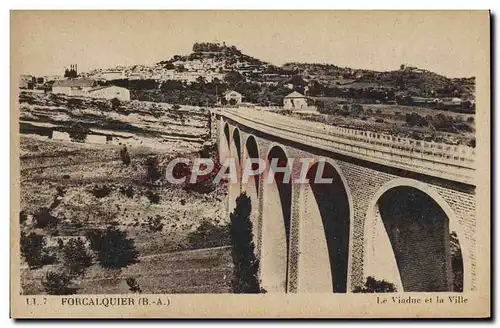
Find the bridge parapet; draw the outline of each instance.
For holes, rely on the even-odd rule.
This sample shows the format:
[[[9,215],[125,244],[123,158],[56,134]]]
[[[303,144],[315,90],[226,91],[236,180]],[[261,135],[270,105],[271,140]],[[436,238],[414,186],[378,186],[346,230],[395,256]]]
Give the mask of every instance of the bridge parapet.
[[[217,110],[217,114],[255,130],[271,135],[317,148],[389,166],[469,184],[475,184],[475,148],[459,145],[450,145],[441,143],[429,142],[385,134],[327,125],[288,117],[273,113],[248,109],[243,110],[230,109]]]

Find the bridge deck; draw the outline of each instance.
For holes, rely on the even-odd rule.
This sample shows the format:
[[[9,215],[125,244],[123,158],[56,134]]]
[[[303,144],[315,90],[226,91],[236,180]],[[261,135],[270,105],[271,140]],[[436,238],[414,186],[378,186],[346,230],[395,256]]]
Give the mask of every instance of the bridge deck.
[[[296,119],[265,111],[259,111],[251,109],[240,110],[236,109],[223,109],[217,111],[217,114],[255,130],[280,138],[304,144],[308,146],[389,166],[469,184],[475,184],[475,148],[464,146],[457,146],[397,137],[389,135],[333,126]]]

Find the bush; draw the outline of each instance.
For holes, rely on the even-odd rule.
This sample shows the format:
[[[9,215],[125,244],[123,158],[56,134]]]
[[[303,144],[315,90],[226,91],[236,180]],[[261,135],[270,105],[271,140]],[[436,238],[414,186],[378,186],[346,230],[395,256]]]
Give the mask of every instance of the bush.
[[[172,107],[173,110],[177,110],[181,108],[178,104],[174,104]]]
[[[159,168],[159,162],[157,157],[152,156],[147,158],[146,163],[147,176],[147,180],[153,182],[158,180],[161,176],[161,172]]]
[[[377,109],[376,112],[376,114],[382,114],[382,110],[381,109]]]
[[[123,164],[127,166],[129,165],[131,161],[130,156],[128,152],[128,150],[126,146],[124,145],[122,149],[120,151],[120,157],[122,161]]]
[[[95,185],[91,191],[92,194],[97,198],[102,198],[107,196],[110,194],[111,190],[108,186],[104,185]]]
[[[159,232],[163,230],[164,225],[163,223],[164,217],[160,216],[161,215],[157,215],[154,217],[148,217],[147,220],[147,226],[149,231],[154,232]]]
[[[411,127],[416,126],[426,126],[430,123],[424,117],[416,113],[412,112],[411,114],[406,114],[406,118],[405,118],[407,125]]]
[[[140,293],[142,292],[139,285],[136,280],[135,278],[128,278],[127,277],[126,282],[129,287],[129,290],[134,293]]]
[[[40,235],[33,232],[28,235],[21,233],[20,244],[20,251],[26,262],[30,268],[34,268],[42,266],[44,263],[44,248],[46,244],[45,238],[41,235]]]
[[[467,118],[467,122],[469,123],[473,123],[474,121],[474,117],[471,116]]]
[[[64,272],[60,272],[48,271],[42,281],[41,283],[45,291],[49,295],[66,295],[74,293],[72,289],[68,288],[68,287],[71,282],[71,280],[68,274]]]
[[[233,293],[261,293],[260,283],[258,279],[259,260],[255,257],[252,229],[252,224],[250,217],[252,207],[250,199],[244,192],[236,200],[236,206],[234,210],[230,215],[230,231],[232,250],[232,256],[234,267],[234,274],[232,282]]]
[[[50,214],[50,210],[48,208],[44,207],[36,211],[33,216],[35,227],[43,229],[48,228],[53,228],[57,227],[58,219]]]
[[[112,98],[110,101],[111,107],[114,111],[115,110],[119,109],[121,105],[121,101],[117,98]]]
[[[386,281],[384,280],[380,280],[380,281],[371,276],[368,276],[364,286],[362,287],[358,287],[352,292],[357,293],[378,293],[397,292],[397,290],[394,284]]]
[[[134,194],[134,190],[131,184],[125,187],[125,186],[120,187],[120,192],[125,195],[129,198],[133,198]]]
[[[121,268],[138,262],[137,256],[139,255],[135,247],[134,242],[131,238],[127,238],[127,234],[125,232],[121,231],[114,227],[109,227],[104,231],[93,231],[89,232],[88,236],[90,240],[92,249],[96,252],[97,258],[102,267],[109,268]]]
[[[71,140],[70,141],[83,143],[86,139],[88,134],[91,133],[89,129],[81,125],[82,124],[75,123],[67,129],[67,131]]]
[[[92,264],[92,259],[86,250],[86,246],[84,242],[79,238],[72,238],[64,245],[63,250],[63,258],[65,266],[68,268],[71,274],[80,275],[84,273],[86,268]]]
[[[27,215],[25,211],[24,210],[19,212],[21,213],[19,214],[20,218],[20,222],[21,224],[25,222],[26,222],[27,218]]]
[[[154,204],[158,204],[160,202],[160,198],[159,194],[156,193],[150,190],[149,189],[146,193],[146,196],[150,202],[150,203]]]

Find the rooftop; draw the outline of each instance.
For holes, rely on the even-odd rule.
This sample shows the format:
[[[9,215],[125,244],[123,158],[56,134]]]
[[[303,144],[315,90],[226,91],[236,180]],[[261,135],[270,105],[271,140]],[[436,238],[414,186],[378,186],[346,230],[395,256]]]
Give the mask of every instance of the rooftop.
[[[53,85],[53,87],[91,87],[94,85],[95,81],[91,79],[87,79],[84,78],[80,79],[72,79],[56,80]]]
[[[306,98],[305,96],[296,91],[291,92],[293,93],[291,93],[284,97],[286,98]]]

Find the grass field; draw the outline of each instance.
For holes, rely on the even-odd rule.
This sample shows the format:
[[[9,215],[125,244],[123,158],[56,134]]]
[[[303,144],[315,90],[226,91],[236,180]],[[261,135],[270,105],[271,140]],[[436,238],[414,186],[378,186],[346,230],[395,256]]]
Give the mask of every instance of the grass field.
[[[142,293],[162,293],[166,294],[177,293],[231,293],[232,265],[230,247],[219,247],[206,249],[182,251],[141,257],[140,262],[120,270],[102,270],[99,265],[95,264],[88,269],[84,277],[75,280],[72,286],[76,288],[79,294],[106,294],[131,293],[125,280],[131,277],[135,278],[139,285]],[[22,276],[24,294],[39,294],[43,293],[40,282],[46,271],[53,267],[49,265],[39,270],[22,269]]]

